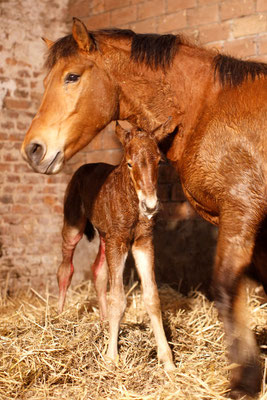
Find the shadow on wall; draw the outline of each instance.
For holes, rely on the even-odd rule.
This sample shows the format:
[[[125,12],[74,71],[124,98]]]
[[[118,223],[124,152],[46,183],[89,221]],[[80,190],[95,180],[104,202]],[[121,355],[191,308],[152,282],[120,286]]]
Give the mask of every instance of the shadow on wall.
[[[156,280],[159,287],[166,284],[186,296],[191,290],[197,289],[205,294],[208,298],[212,298],[211,287],[211,283],[215,251],[217,239],[217,228],[197,216],[188,220],[181,221],[174,226],[163,220],[158,221],[154,229],[155,265]],[[132,255],[130,252],[126,264],[124,279],[124,283],[130,287],[138,278]]]
[[[203,291],[206,295],[210,297],[210,289],[217,236],[217,228],[213,226],[201,218],[197,216],[196,217],[178,222],[174,227],[163,220],[158,222],[155,227],[154,233],[155,257],[156,279],[159,284],[167,284],[180,291],[181,293],[186,294],[192,290],[197,289]]]

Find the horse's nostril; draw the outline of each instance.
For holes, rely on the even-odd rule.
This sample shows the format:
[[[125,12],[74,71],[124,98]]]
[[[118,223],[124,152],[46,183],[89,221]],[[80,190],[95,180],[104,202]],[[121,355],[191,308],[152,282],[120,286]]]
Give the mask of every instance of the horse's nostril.
[[[42,158],[46,150],[45,146],[43,144],[31,142],[33,143],[28,144],[25,150],[28,158],[30,161],[36,165],[38,165]]]

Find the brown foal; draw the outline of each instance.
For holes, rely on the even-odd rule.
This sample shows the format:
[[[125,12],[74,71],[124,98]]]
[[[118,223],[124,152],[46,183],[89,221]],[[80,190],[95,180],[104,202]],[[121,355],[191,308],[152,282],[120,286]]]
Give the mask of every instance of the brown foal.
[[[118,354],[117,342],[120,322],[126,307],[126,298],[123,286],[123,273],[126,259],[131,243],[133,256],[142,284],[145,307],[150,317],[157,344],[159,360],[163,363],[166,370],[171,370],[175,368],[169,346],[163,328],[159,297],[154,274],[154,253],[152,240],[153,218],[158,209],[157,188],[157,180],[158,164],[161,157],[153,134],[149,135],[137,129],[127,132],[117,123],[116,132],[124,147],[124,156],[119,166],[115,167],[104,163],[86,164],[79,168],[73,176],[68,186],[65,199],[64,210],[63,244],[62,248],[63,260],[58,270],[59,295],[59,312],[63,310],[67,288],[70,284],[74,270],[72,259],[75,248],[84,232],[91,241],[97,228],[100,238],[99,252],[93,265],[94,282],[99,302],[101,320],[108,316],[110,336],[107,357],[116,362]],[[109,306],[107,313],[106,294],[108,275],[110,284]],[[156,130],[166,130],[166,123]]]

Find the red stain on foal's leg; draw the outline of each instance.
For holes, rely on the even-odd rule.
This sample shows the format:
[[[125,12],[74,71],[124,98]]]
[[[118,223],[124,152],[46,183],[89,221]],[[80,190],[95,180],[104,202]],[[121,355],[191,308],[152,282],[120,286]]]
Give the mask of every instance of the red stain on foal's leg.
[[[100,240],[98,253],[92,268],[94,285],[96,290],[99,306],[100,318],[103,322],[107,317],[107,303],[106,298],[107,284],[108,276],[107,269],[105,261],[105,243],[104,239],[100,235]]]
[[[100,241],[98,253],[93,265],[92,264],[92,269],[94,282],[96,281],[97,277],[105,259],[105,243],[104,239],[100,236]]]
[[[65,288],[67,289],[69,286],[71,282],[72,277],[74,272],[74,267],[72,261],[70,265],[70,270],[68,274],[68,275],[65,276],[60,282],[60,289],[62,286],[62,289]]]

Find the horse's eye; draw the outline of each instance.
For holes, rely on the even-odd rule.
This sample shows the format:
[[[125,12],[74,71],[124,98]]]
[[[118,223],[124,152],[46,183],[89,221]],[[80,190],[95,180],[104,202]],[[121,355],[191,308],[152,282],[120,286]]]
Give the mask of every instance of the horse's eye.
[[[132,168],[132,164],[128,162],[127,164],[129,168]]]
[[[65,83],[75,82],[79,80],[80,77],[81,76],[76,74],[70,73],[65,77]]]

